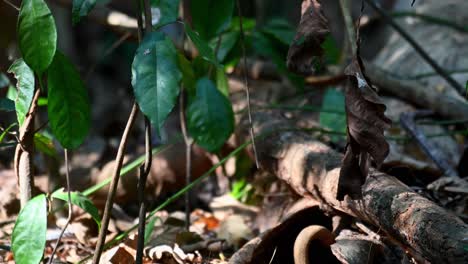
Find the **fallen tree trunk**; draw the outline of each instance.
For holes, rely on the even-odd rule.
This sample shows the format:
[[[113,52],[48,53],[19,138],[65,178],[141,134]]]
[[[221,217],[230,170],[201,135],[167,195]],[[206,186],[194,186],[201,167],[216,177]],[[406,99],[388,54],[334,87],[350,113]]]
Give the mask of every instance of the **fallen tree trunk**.
[[[322,202],[323,207],[331,211],[337,210],[356,217],[373,225],[386,234],[419,261],[428,261],[434,263],[468,263],[468,254],[466,240],[468,236],[468,226],[456,216],[416,193],[395,178],[375,170],[371,171],[362,189],[363,196],[362,200],[350,200],[348,196],[341,202],[335,199],[337,190],[342,156],[329,147],[300,131],[294,130],[289,123],[280,116],[264,112],[260,112],[253,115],[254,128],[257,134],[268,133],[270,135],[256,142],[258,157],[262,168],[270,171],[289,184],[294,191],[304,197],[310,197]],[[248,124],[244,119],[237,134],[239,140],[243,142],[249,139]]]

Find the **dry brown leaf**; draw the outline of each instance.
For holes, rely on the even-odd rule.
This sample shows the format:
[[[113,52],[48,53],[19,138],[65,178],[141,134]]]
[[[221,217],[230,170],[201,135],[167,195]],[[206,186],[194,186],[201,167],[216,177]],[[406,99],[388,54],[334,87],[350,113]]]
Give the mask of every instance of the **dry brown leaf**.
[[[389,152],[389,146],[384,137],[384,130],[390,127],[391,121],[384,114],[386,107],[372,88],[369,81],[364,74],[364,69],[358,55],[347,68],[344,74],[348,75],[348,79],[345,91],[345,102],[346,104],[348,144],[345,154],[338,184],[337,199],[342,201],[345,195],[349,195],[352,199],[358,199],[362,197],[361,188],[366,179],[371,161],[373,161],[375,166],[380,166]]]
[[[302,3],[302,15],[300,23],[297,30],[296,35],[289,49],[287,57],[287,63],[288,69],[294,72],[305,75],[309,75],[315,72],[314,64],[320,61],[320,57],[323,55],[323,50],[321,46],[329,32],[328,22],[323,13],[319,0],[304,0]]]

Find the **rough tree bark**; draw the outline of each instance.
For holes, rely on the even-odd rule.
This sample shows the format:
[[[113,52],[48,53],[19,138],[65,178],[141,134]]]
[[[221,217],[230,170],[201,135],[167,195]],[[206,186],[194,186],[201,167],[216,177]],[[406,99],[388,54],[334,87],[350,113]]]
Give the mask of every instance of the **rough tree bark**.
[[[350,200],[348,196],[341,202],[335,199],[337,190],[342,156],[326,145],[316,140],[311,136],[292,128],[290,124],[281,116],[263,112],[254,114],[254,127],[258,134],[271,133],[257,143],[258,155],[262,168],[270,171],[289,184],[294,191],[304,197],[309,197],[321,201],[324,208],[332,211],[337,210],[358,218],[373,225],[386,234],[418,261],[429,261],[433,263],[468,263],[468,252],[465,248],[468,235],[468,226],[456,216],[416,193],[395,178],[372,169],[362,189],[363,196],[362,200]],[[239,127],[237,135],[240,141],[249,140],[248,123],[244,119]]]

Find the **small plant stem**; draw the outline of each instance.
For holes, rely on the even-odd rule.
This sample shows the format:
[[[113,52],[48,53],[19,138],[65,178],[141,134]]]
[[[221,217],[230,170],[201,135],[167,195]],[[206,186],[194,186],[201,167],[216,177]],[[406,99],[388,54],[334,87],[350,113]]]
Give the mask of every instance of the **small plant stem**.
[[[106,202],[100,230],[96,247],[95,252],[92,263],[97,264],[100,262],[100,259],[104,246],[107,230],[109,223],[111,214],[111,210],[113,206],[113,202],[118,184],[120,178],[119,176],[123,161],[125,151],[128,139],[130,133],[129,133],[135,122],[136,117],[138,113],[138,106],[135,101],[134,103],[129,117],[118,149],[115,168],[113,172],[111,185],[110,186],[108,196]]]
[[[37,107],[37,103],[40,93],[40,89],[37,87],[29,110],[22,124],[19,129],[19,138],[15,153],[14,162],[14,169],[19,183],[21,208],[23,208],[32,197],[33,175],[33,166],[32,162],[33,158],[34,142],[34,135],[35,131],[34,126],[34,118],[36,114]]]
[[[67,220],[64,227],[63,227],[54,247],[53,251],[49,259],[48,264],[52,264],[53,262],[54,256],[56,252],[60,242],[67,228],[71,221],[72,217],[72,210],[71,193],[70,180],[69,169],[68,154],[68,150],[64,148],[64,156],[66,171],[65,175],[66,175],[67,192],[68,196],[68,202],[67,200],[68,206],[68,215]]]
[[[443,78],[454,88],[460,93],[463,94],[465,90],[462,85],[461,85],[448,74],[442,67],[438,65],[436,61],[435,62],[414,39],[398,24],[394,21],[390,15],[389,15],[377,5],[374,1],[370,0],[363,0],[380,15],[384,21],[393,27],[415,50],[439,75]]]
[[[180,123],[183,136],[186,150],[186,156],[185,154],[186,160],[186,187],[191,183],[191,173],[192,169],[191,156],[193,140],[189,135],[187,129],[186,118],[185,111],[186,113],[185,97],[185,93],[182,89],[179,99]],[[190,223],[190,189],[184,194],[185,202],[185,228],[189,231]]]
[[[13,8],[18,11],[20,11],[20,8],[8,0],[3,0],[5,3]]]
[[[243,78],[245,87],[245,91],[247,103],[248,119],[249,119],[250,135],[252,143],[252,147],[256,166],[258,170],[260,168],[255,141],[255,135],[253,126],[251,110],[250,103],[250,92],[247,74],[247,63],[245,43],[245,33],[243,29],[243,22],[241,9],[240,0],[236,0],[238,14],[239,18],[240,38],[241,45],[242,49],[243,63]]]
[[[148,118],[145,115],[144,119],[145,125],[145,161],[144,165],[140,166],[140,176],[138,182],[139,215],[138,230],[138,236],[136,254],[136,264],[143,264],[143,254],[145,238],[146,210],[146,203],[145,190],[147,178],[150,172],[152,163],[152,152],[151,147],[152,143],[151,136],[151,124]],[[145,26],[145,34],[151,33],[152,29],[152,21],[150,1],[148,0],[144,0]],[[142,13],[141,0],[137,0],[138,20],[138,34],[139,42],[141,42],[143,29],[142,22]]]

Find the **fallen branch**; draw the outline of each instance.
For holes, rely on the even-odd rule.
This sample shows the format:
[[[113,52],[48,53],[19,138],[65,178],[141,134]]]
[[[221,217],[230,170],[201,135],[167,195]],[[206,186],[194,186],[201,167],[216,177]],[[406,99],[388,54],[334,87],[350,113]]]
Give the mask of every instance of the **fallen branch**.
[[[465,240],[468,235],[468,226],[456,216],[416,193],[395,178],[372,169],[365,183],[362,187],[363,198],[359,200],[351,200],[347,196],[343,202],[336,200],[336,196],[342,156],[324,144],[301,132],[291,130],[290,124],[279,116],[261,112],[254,114],[253,125],[259,133],[265,133],[269,131],[278,131],[263,139],[258,141],[257,146],[259,159],[262,167],[270,171],[289,184],[296,193],[304,197],[308,197],[321,201],[324,209],[343,212],[374,225],[418,261],[429,261],[433,263],[464,263],[468,261],[468,253],[464,248],[466,244]],[[248,140],[248,122],[242,120],[237,136],[242,141]]]
[[[374,64],[365,61],[364,63],[366,67],[366,74],[379,89],[384,92],[390,93],[397,96],[418,106],[431,109],[439,115],[453,119],[468,119],[468,103],[460,96],[456,93],[445,90],[439,90],[435,87],[430,85],[424,85],[418,81],[402,80],[393,77]]]

